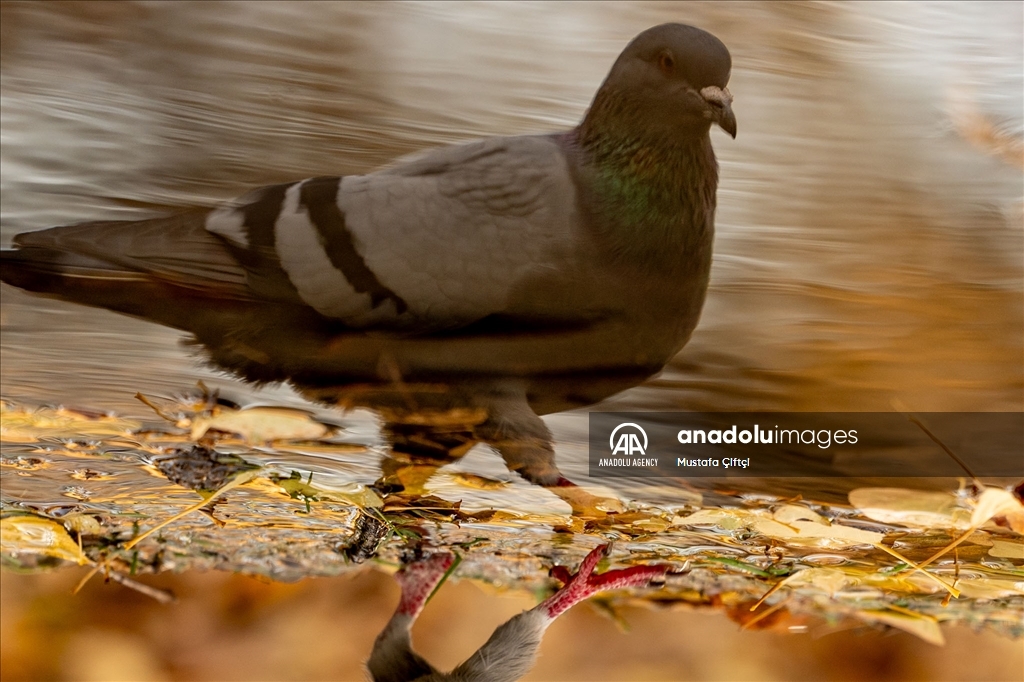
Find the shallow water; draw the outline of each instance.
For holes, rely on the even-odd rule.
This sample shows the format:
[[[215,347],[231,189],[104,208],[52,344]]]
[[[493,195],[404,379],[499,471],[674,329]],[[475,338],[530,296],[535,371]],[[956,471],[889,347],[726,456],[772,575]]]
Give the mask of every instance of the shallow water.
[[[714,133],[721,169],[715,264],[704,316],[692,340],[660,377],[613,399],[615,409],[889,411],[896,400],[910,411],[1018,411],[1024,408],[1024,329],[1020,37],[1011,27],[1021,11],[1018,6],[800,7],[753,3],[738,10],[695,4],[683,14],[663,5],[462,6],[407,4],[388,7],[325,5],[312,29],[308,9],[286,5],[76,5],[70,10],[13,4],[4,7],[3,153],[0,180],[3,239],[20,231],[99,217],[140,217],[160,208],[213,204],[257,185],[319,174],[361,172],[423,147],[485,135],[529,133],[570,127],[578,120],[612,58],[633,33],[658,21],[682,19],[708,27],[723,37],[735,56],[732,84],[742,131],[736,141]],[[3,395],[33,403],[62,403],[139,414],[134,391],[169,395],[202,380],[241,399],[303,405],[286,387],[255,391],[202,367],[175,332],[109,313],[31,297],[3,288]],[[580,443],[586,414],[550,416],[547,422],[565,447]],[[371,434],[372,423],[355,416],[359,430]]]
[[[685,409],[888,410],[894,397],[916,411],[1024,409],[1021,192],[1020,37],[1012,27],[1021,10],[1013,5],[880,7],[746,5],[743,12],[699,4],[680,14],[663,5],[456,6],[403,4],[387,9],[327,4],[311,29],[307,9],[286,5],[76,5],[71,11],[15,4],[4,8],[2,219],[4,240],[19,231],[98,217],[148,216],[148,209],[212,204],[256,185],[318,174],[361,172],[423,147],[485,135],[538,132],[573,126],[621,45],[640,28],[675,17],[705,25],[721,35],[734,53],[733,89],[742,128],[736,141],[714,134],[722,169],[715,265],[705,314],[693,339],[653,388],[622,397],[627,404]],[[24,297],[4,288],[4,393],[17,397],[124,408],[133,405],[117,368],[132,376],[132,389],[180,388],[208,375],[175,346],[177,334],[104,313]]]
[[[890,411],[896,403],[915,411],[1024,411],[1024,71],[1020,4],[582,4],[321,4],[93,3],[58,5],[2,4],[0,216],[4,244],[17,232],[88,219],[144,217],[169,208],[214,204],[255,186],[315,175],[360,173],[425,147],[483,136],[560,130],[576,124],[611,62],[632,35],[660,21],[681,20],[710,29],[730,47],[739,134],[736,140],[712,133],[722,174],[712,282],[701,323],[690,342],[660,376],[600,403],[600,410]],[[289,386],[250,387],[211,368],[171,330],[114,314],[30,296],[4,285],[0,325],[2,394],[19,405],[66,404],[153,422],[153,414],[133,394],[167,396],[191,390],[199,380],[240,402],[312,407]],[[463,499],[464,509],[524,509],[544,519],[566,516],[567,504],[510,474],[484,446],[432,479],[430,490],[447,499]],[[324,457],[270,452],[247,456],[256,463],[367,484],[376,480],[387,451],[376,416],[317,408],[318,415],[343,427],[344,441],[367,449]],[[155,517],[195,495],[138,469],[90,486],[115,487],[94,497],[113,500],[123,493]],[[586,410],[548,415],[559,464],[570,479],[586,484]],[[11,493],[14,470],[4,467],[4,496],[43,507],[73,504],[66,478],[78,454],[39,472],[30,492]],[[691,488],[619,482],[613,493],[670,507],[694,502]],[[459,470],[506,482],[499,491],[482,491],[450,479]],[[30,446],[5,445],[5,458],[33,457]],[[232,514],[247,513],[243,501],[227,502]],[[497,549],[507,527],[490,528]],[[820,481],[809,492],[831,492]]]

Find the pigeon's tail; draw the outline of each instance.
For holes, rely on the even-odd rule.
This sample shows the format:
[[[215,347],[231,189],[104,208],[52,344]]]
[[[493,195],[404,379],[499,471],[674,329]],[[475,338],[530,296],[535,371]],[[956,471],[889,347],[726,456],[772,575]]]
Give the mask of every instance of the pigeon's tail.
[[[190,333],[199,344],[207,347],[213,363],[253,381],[277,381],[289,378],[299,368],[319,368],[323,351],[339,330],[309,307],[262,299],[249,288],[247,273],[222,240],[205,229],[206,212],[199,211],[141,221],[97,222],[59,227],[16,235],[12,249],[0,250],[0,278],[5,283],[43,295],[131,315]],[[363,374],[374,374],[376,355],[355,368]],[[338,374],[354,371],[344,352],[340,354]]]
[[[30,291],[75,299],[78,286],[88,280],[126,283],[144,281],[145,275],[113,264],[86,256],[37,247],[0,250],[0,281]]]
[[[149,313],[158,295],[156,291],[145,292],[156,284],[146,273],[132,270],[114,263],[78,254],[37,247],[25,248],[0,250],[0,280],[25,290],[78,303],[115,310],[143,317],[154,317]]]
[[[153,309],[175,307],[177,299],[197,297],[238,300],[251,296],[244,271],[219,239],[204,229],[205,212],[192,212],[174,216],[140,221],[109,221],[86,223],[20,234],[15,237],[14,248],[0,251],[0,280],[20,288],[80,303],[107,308],[154,319]]]

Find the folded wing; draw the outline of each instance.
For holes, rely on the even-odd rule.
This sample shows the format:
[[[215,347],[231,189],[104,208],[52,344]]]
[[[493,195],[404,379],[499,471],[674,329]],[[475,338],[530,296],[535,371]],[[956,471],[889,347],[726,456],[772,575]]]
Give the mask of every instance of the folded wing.
[[[531,302],[521,297],[533,280],[572,270],[579,238],[574,185],[564,155],[552,140],[540,137],[498,138],[440,150],[398,167],[365,176],[325,177],[260,189],[234,205],[215,210],[206,220],[207,229],[222,238],[236,260],[245,268],[251,286],[260,296],[303,303],[354,328],[427,331],[464,326],[493,315],[530,313]],[[550,307],[549,302],[537,302],[538,309]]]

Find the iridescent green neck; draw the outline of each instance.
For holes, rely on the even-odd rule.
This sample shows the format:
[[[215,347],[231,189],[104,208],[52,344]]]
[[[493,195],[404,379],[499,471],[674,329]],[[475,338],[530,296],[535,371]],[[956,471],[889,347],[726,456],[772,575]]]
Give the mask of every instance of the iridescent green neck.
[[[614,251],[629,259],[651,264],[659,269],[695,266],[694,259],[709,263],[717,182],[717,167],[706,126],[699,129],[668,132],[646,129],[636,123],[643,120],[642,112],[632,112],[620,103],[599,97],[577,131],[577,143],[582,153],[584,170],[592,192],[598,233],[609,241]]]

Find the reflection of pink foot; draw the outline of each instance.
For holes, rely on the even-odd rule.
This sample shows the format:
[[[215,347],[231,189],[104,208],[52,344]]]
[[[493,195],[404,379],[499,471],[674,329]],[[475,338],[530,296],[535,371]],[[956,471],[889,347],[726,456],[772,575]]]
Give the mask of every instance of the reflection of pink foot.
[[[583,561],[576,575],[570,575],[565,567],[557,566],[552,569],[551,575],[565,584],[558,592],[540,604],[537,609],[546,611],[549,618],[554,619],[576,604],[602,591],[637,586],[646,586],[654,579],[664,576],[670,567],[655,565],[637,566],[609,571],[599,575],[592,574],[601,559],[607,555],[610,545],[603,545],[590,552]]]
[[[397,613],[415,618],[422,610],[427,600],[446,572],[451,566],[455,557],[449,553],[438,553],[406,565],[395,576],[402,590],[401,600],[397,609]]]
[[[395,613],[376,640],[367,665],[371,678],[377,682],[404,682],[436,675],[437,671],[426,661],[412,650],[410,628],[432,593],[453,563],[455,558],[451,553],[437,553],[406,565],[394,575],[402,591],[399,605]]]
[[[375,682],[406,682],[410,680],[487,680],[491,682],[511,682],[525,675],[533,664],[544,632],[556,618],[577,603],[602,591],[626,587],[646,585],[669,570],[668,566],[638,566],[610,571],[599,575],[592,574],[598,563],[609,552],[609,545],[604,545],[590,552],[574,576],[565,567],[554,567],[551,574],[566,584],[557,593],[534,608],[514,617],[496,629],[488,641],[467,660],[448,674],[439,673],[426,661],[412,650],[409,629],[431,593],[454,561],[454,556],[447,553],[436,554],[408,565],[397,573],[396,577],[402,589],[402,598],[398,609],[376,641],[367,666]]]

